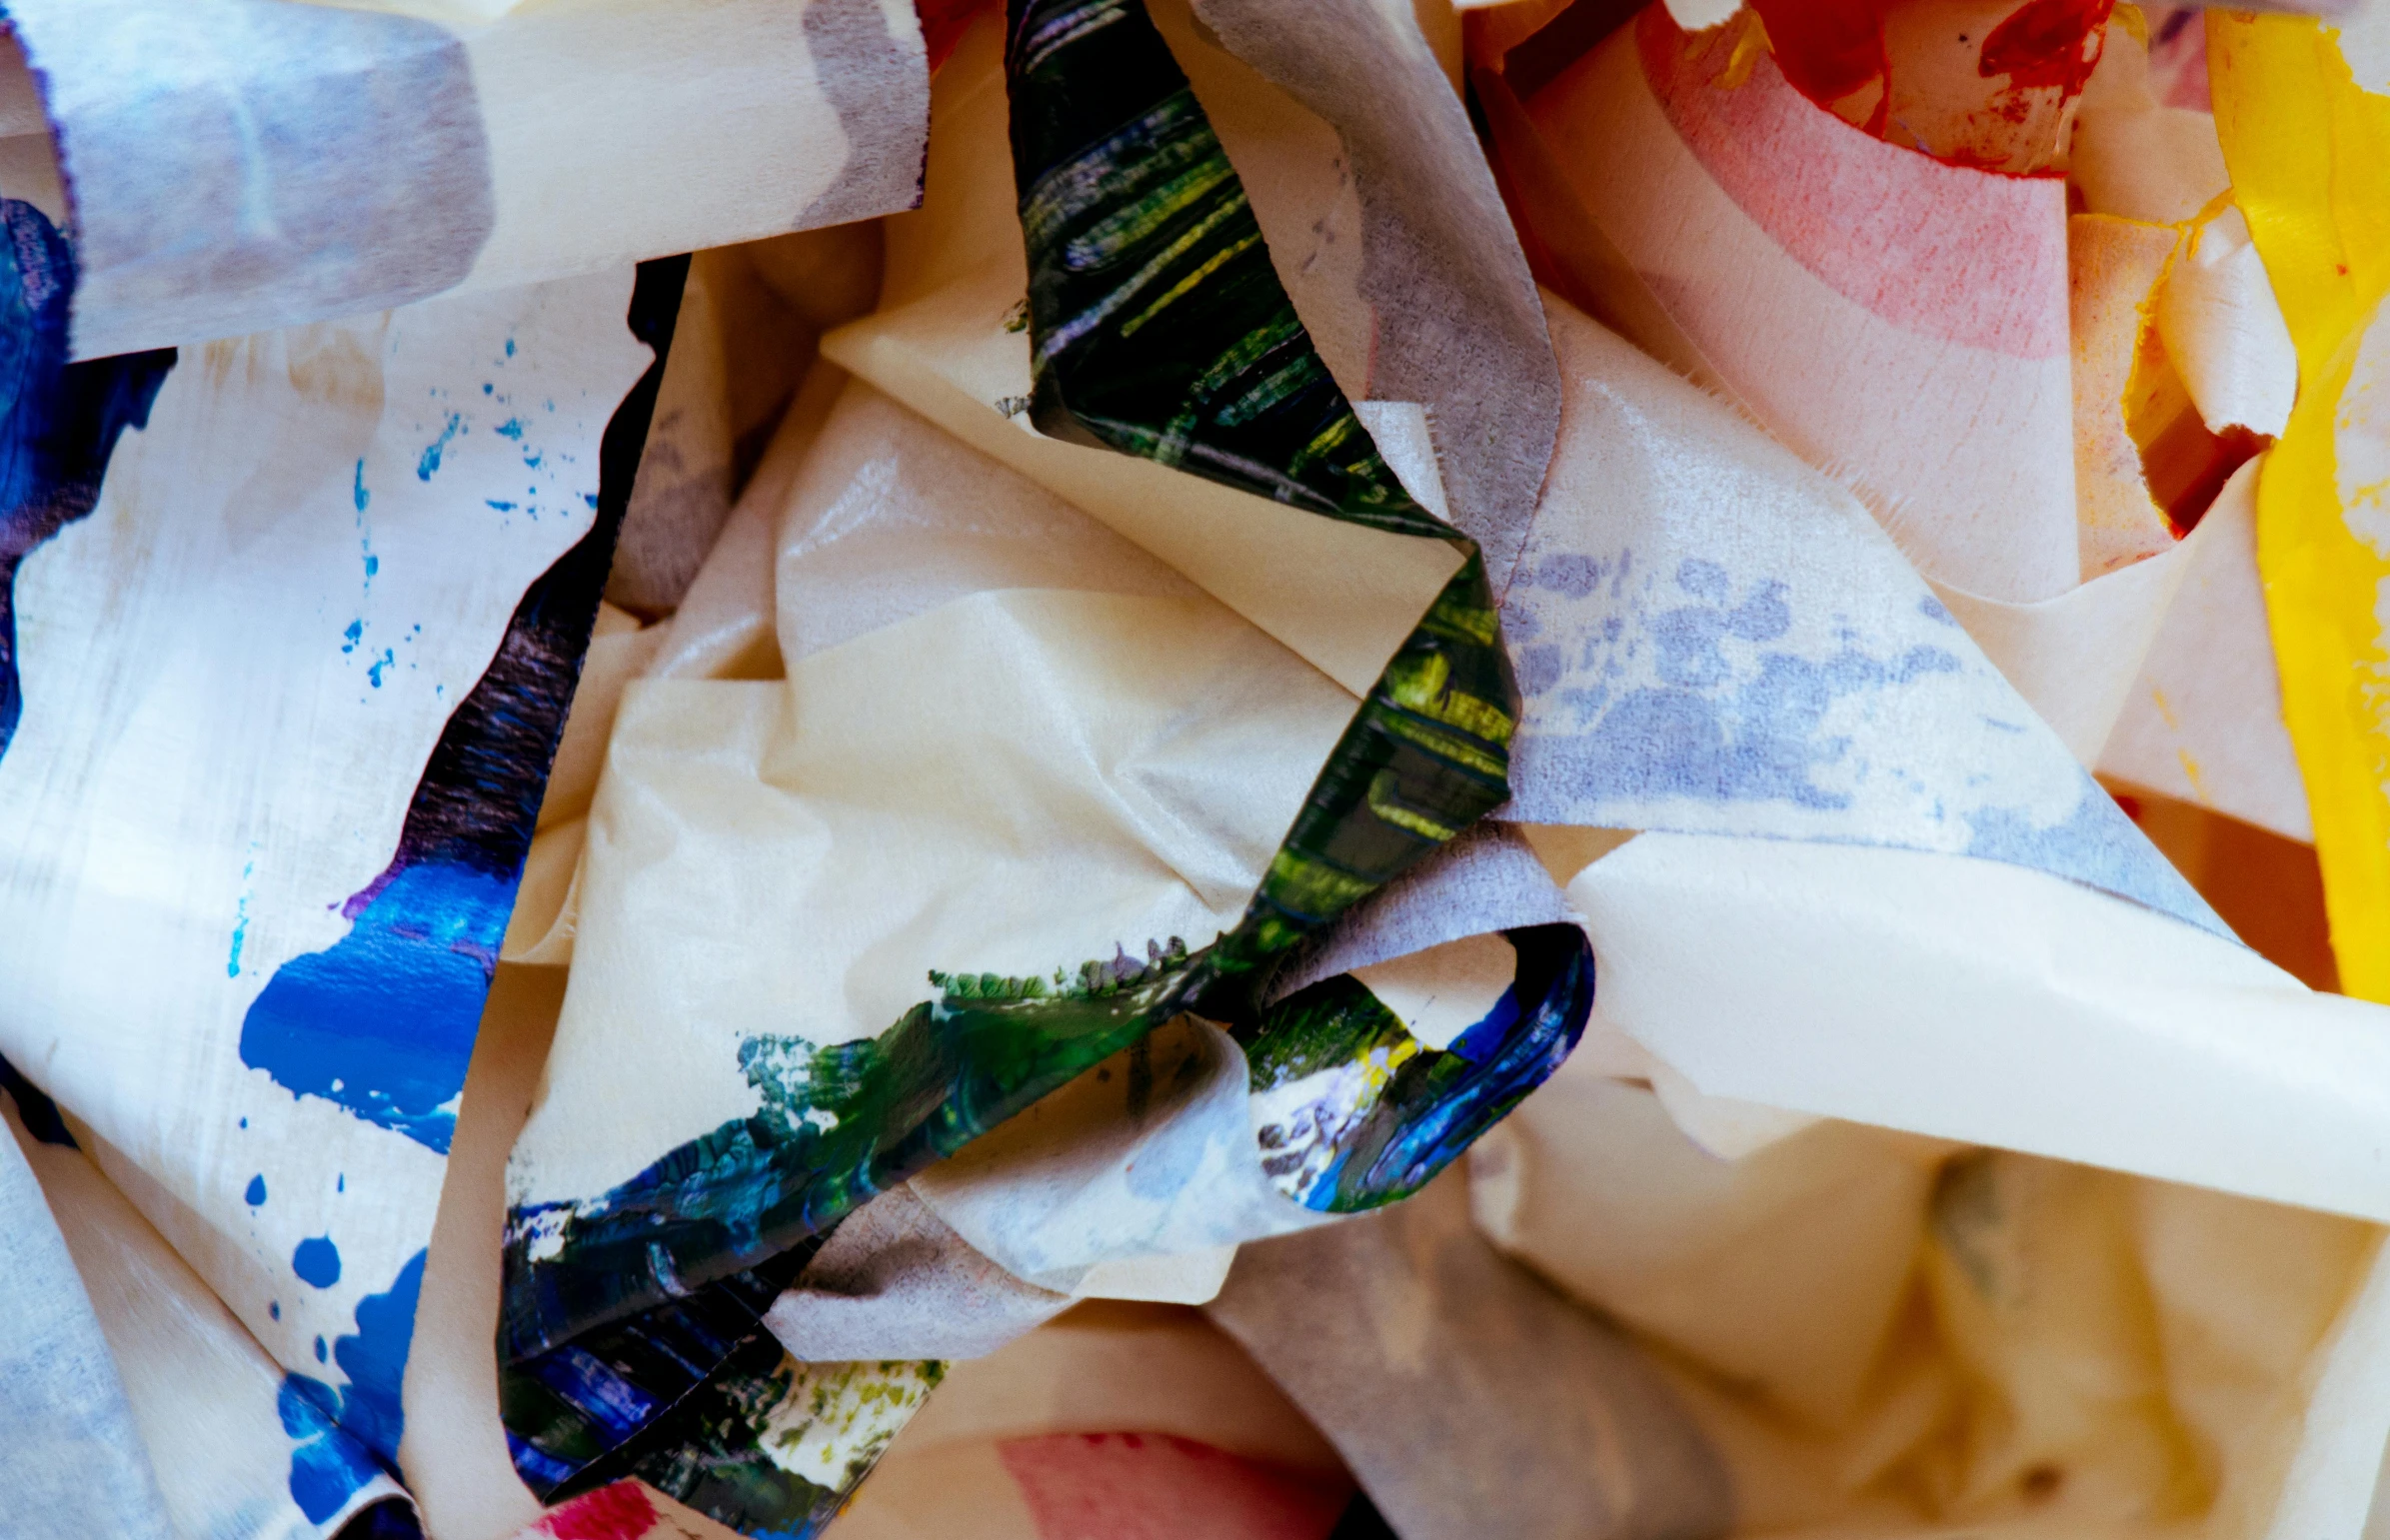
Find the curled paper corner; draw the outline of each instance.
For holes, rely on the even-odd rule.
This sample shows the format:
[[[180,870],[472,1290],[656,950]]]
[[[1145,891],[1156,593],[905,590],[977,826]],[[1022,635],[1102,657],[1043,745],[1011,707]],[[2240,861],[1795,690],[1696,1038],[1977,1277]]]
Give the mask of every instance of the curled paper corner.
[[[2189,249],[2175,263],[2156,296],[2156,325],[2194,405],[2211,430],[2237,427],[2269,439],[2280,437],[2287,427],[2297,388],[2297,357],[2290,331],[2240,208],[2227,204],[2191,232]]]

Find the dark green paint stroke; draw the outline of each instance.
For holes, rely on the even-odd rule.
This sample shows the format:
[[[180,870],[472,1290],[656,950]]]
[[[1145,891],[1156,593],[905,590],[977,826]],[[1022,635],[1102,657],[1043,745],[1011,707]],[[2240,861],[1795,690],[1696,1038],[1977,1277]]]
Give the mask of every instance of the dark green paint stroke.
[[[1148,958],[1089,963],[1055,981],[933,975],[940,992],[876,1039],[824,1048],[795,1037],[750,1040],[740,1056],[763,1107],[683,1145],[600,1199],[517,1209],[509,1218],[502,1354],[514,1361],[756,1265],[981,1134],[1190,1007],[1233,1023],[1256,1019],[1255,990],[1289,950],[1503,801],[1517,694],[1481,563],[1471,546],[1407,496],[1328,375],[1273,273],[1238,182],[1159,33],[1135,3],[1017,4],[1009,52],[1015,152],[1032,273],[1029,304],[1041,432],[1156,460],[1331,518],[1452,543],[1467,558],[1384,672],[1335,748],[1238,925],[1199,951],[1148,942]]]
[[[1547,924],[1503,932],[1517,954],[1515,978],[1488,1014],[1441,1050],[1422,1046],[1364,984],[1347,973],[1324,979],[1281,1001],[1243,1033],[1252,1085],[1257,1092],[1382,1055],[1399,1060],[1390,1077],[1354,1105],[1302,1109],[1288,1124],[1271,1123],[1258,1129],[1264,1172],[1295,1200],[1320,1211],[1357,1213],[1414,1193],[1557,1068],[1580,1038],[1593,999],[1593,960],[1585,934],[1574,924]]]

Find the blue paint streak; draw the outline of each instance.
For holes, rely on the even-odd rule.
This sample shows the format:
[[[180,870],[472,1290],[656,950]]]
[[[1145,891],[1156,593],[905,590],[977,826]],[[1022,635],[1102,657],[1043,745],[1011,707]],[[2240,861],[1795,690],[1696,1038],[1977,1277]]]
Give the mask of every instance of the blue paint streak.
[[[445,1154],[454,1131],[454,1111],[445,1109],[461,1089],[512,901],[513,882],[461,863],[433,859],[406,867],[373,892],[347,936],[330,948],[285,962],[250,1007],[241,1034],[241,1059],[296,1094],[329,1099],[366,1121],[393,1129]]]
[[[2041,827],[2016,808],[1982,808],[1965,815],[1971,839],[1965,853],[2048,871],[2126,897],[2228,939],[2238,939],[2212,908],[2154,848],[2103,788],[2086,773],[2080,798],[2066,820]]]
[[[361,515],[368,509],[372,496],[362,481],[366,462],[361,457],[356,463],[353,495],[355,511]]]
[[[37,208],[20,200],[0,199],[0,754],[5,754],[23,712],[13,602],[18,567],[30,553],[96,507],[106,467],[123,431],[145,427],[152,405],[177,356],[170,350],[68,364],[67,321],[76,275],[72,245]]]
[[[1605,684],[1564,693],[1588,727],[1579,737],[1552,739],[1545,751],[1576,784],[1602,796],[1684,796],[1719,802],[1775,800],[1823,810],[1848,806],[1849,795],[1815,783],[1812,771],[1841,760],[1849,740],[1822,734],[1825,718],[1838,700],[1960,670],[1959,658],[1938,648],[1914,646],[1891,658],[1875,658],[1847,646],[1820,661],[1780,652],[1760,652],[1757,674],[1739,683],[1720,646],[1729,638],[1756,646],[1784,637],[1792,621],[1784,583],[1765,580],[1735,603],[1724,568],[1692,558],[1678,564],[1676,587],[1697,602],[1660,613],[1648,625],[1658,684],[1613,695]],[[1555,646],[1531,646],[1521,650],[1518,665],[1522,690],[1534,696],[1558,683],[1566,664]],[[1534,582],[1569,594],[1590,593],[1602,575],[1599,563],[1583,561],[1580,570],[1546,561]]]
[[[305,1282],[318,1289],[328,1288],[337,1282],[341,1274],[341,1260],[337,1247],[329,1236],[304,1239],[295,1249],[292,1260],[293,1271]]]
[[[290,1492],[311,1521],[321,1523],[375,1476],[379,1461],[394,1465],[404,1426],[401,1392],[426,1257],[420,1251],[403,1267],[388,1292],[366,1296],[356,1308],[357,1333],[339,1337],[331,1352],[349,1383],[337,1392],[322,1381],[294,1373],[285,1376],[278,1404],[286,1433],[301,1441],[292,1458]]]
[[[267,1199],[267,1187],[261,1172],[253,1176],[247,1185],[244,1195],[247,1205],[254,1207],[262,1205]]]
[[[451,413],[442,432],[437,440],[425,448],[419,460],[417,474],[420,481],[429,482],[440,469],[445,449],[462,430],[462,420],[458,414]]]

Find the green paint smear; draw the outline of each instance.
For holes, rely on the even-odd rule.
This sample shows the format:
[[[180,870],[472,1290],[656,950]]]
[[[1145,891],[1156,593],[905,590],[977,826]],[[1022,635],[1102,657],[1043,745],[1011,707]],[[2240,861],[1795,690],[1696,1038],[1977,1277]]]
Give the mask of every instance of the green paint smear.
[[[512,1361],[744,1271],[837,1219],[1190,1008],[1243,1027],[1248,1054],[1273,1052],[1255,996],[1271,968],[1323,925],[1421,860],[1507,797],[1507,749],[1519,699],[1475,549],[1406,495],[1320,361],[1273,270],[1239,183],[1166,46],[1135,0],[1014,4],[1009,53],[1013,139],[1031,271],[1028,315],[1036,365],[1032,420],[1044,434],[1148,458],[1327,517],[1453,544],[1467,559],[1397,653],[1340,739],[1237,926],[1198,951],[1149,944],[1147,958],[1086,962],[1051,981],[932,975],[937,992],[876,1039],[824,1048],[799,1037],[759,1037],[742,1046],[741,1063],[764,1105],[674,1150],[625,1185],[586,1203],[519,1208],[510,1216],[502,1351]]]

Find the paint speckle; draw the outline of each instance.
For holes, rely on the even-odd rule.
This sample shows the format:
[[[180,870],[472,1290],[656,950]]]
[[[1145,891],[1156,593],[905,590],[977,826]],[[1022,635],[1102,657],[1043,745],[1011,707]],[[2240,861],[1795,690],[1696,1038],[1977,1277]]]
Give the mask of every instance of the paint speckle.
[[[249,1124],[249,1120],[243,1116],[239,1121],[239,1127],[245,1131]]]
[[[512,512],[519,506],[512,502],[492,499],[485,501],[488,507],[501,512]]]
[[[244,1194],[245,1201],[249,1206],[256,1207],[263,1204],[267,1197],[267,1189],[262,1173],[253,1175],[246,1187]]]
[[[293,1270],[301,1280],[319,1289],[328,1288],[338,1281],[341,1273],[341,1263],[338,1249],[327,1235],[303,1240],[295,1249],[292,1260]]]
[[[269,1309],[270,1317],[278,1322],[281,1317],[281,1312],[278,1300],[270,1302]]]
[[[370,491],[364,486],[363,477],[365,462],[361,457],[356,463],[353,490],[354,507],[357,513],[362,514],[368,509],[371,499]]]
[[[525,426],[519,418],[510,418],[507,422],[499,426],[495,431],[500,435],[519,442],[525,437]]]
[[[595,494],[584,494],[584,499],[590,509],[594,511],[599,507],[599,497]]]
[[[422,452],[417,468],[418,479],[427,483],[440,470],[445,449],[463,430],[462,418],[457,414],[451,413],[440,436]]]
[[[382,688],[384,673],[395,663],[394,654],[391,649],[385,649],[380,658],[369,668],[369,680],[374,689]]]
[[[341,1173],[336,1180],[336,1192],[345,1193],[345,1173]]]
[[[315,1337],[313,1347],[316,1359],[320,1362],[326,1362],[328,1358],[328,1351],[326,1339],[320,1334]]]
[[[343,633],[344,644],[341,650],[344,655],[354,653],[361,640],[362,634],[362,620],[353,620]]]
[[[510,338],[505,343],[505,354],[510,359],[517,355],[517,345],[514,339]]]
[[[254,873],[254,858],[246,864],[242,875],[244,886],[236,907],[236,922],[232,932],[227,967],[227,977],[238,977],[250,915],[249,911],[251,895],[248,884]]]

